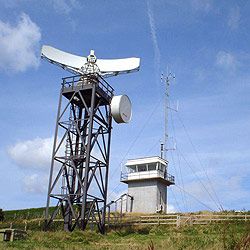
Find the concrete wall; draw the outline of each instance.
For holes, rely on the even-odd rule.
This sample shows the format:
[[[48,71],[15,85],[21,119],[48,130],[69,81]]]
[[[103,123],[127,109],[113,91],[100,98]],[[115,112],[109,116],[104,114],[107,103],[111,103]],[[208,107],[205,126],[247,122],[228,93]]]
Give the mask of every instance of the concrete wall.
[[[128,182],[128,194],[132,196],[134,198],[132,206],[132,212],[147,213],[156,213],[157,210],[161,208],[161,202],[162,204],[163,212],[166,211],[166,185],[165,185],[160,182],[156,180],[142,180],[138,181]]]

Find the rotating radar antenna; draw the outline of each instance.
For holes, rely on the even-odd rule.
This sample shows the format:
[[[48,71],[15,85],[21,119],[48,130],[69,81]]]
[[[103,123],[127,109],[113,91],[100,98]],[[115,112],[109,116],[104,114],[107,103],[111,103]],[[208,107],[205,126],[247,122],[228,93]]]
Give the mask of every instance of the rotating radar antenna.
[[[80,75],[96,73],[104,77],[115,76],[119,74],[126,73],[130,73],[139,70],[140,64],[140,58],[134,58],[136,57],[121,59],[97,59],[93,50],[90,51],[90,55],[86,57],[79,56],[68,53],[57,49],[50,46],[44,45],[41,52],[41,57],[48,60],[51,63],[59,66],[66,70],[67,70],[75,74],[80,74]]]
[[[62,84],[59,101],[50,171],[45,220],[45,229],[48,230],[55,219],[62,216],[64,224],[64,230],[68,231],[72,231],[77,227],[83,230],[90,224],[97,226],[101,234],[105,232],[106,211],[107,199],[109,165],[112,122],[113,118],[118,123],[127,123],[131,120],[132,112],[130,98],[126,95],[122,95],[114,96],[114,90],[105,79],[116,75],[138,71],[140,66],[140,58],[111,59],[98,59],[92,49],[89,55],[85,57],[74,55],[46,45],[42,47],[41,57],[58,66],[74,74],[73,75],[62,79]]]

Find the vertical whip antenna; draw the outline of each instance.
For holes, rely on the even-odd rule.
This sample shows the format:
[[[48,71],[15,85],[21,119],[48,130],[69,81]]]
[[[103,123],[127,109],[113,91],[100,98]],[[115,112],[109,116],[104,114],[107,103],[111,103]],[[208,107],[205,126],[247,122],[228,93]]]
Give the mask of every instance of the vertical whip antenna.
[[[170,88],[170,84],[171,80],[175,79],[175,75],[170,72],[169,74],[167,71],[167,75],[161,74],[161,83],[162,81],[165,85],[164,98],[164,131],[163,148],[163,155],[161,152],[161,155],[165,160],[167,156],[168,146],[167,147],[168,140],[168,110],[169,106]]]

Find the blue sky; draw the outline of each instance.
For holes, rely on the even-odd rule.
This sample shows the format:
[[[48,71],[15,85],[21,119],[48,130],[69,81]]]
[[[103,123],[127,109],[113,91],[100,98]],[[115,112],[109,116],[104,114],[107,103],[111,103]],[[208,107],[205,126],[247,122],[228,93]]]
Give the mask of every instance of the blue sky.
[[[135,56],[141,58],[141,70],[136,73],[110,78],[109,82],[115,89],[116,94],[127,94],[133,102],[133,118],[130,124],[122,125],[114,124],[111,149],[111,166],[109,187],[112,198],[126,191],[126,185],[119,183],[121,163],[128,158],[155,155],[159,155],[159,145],[163,135],[164,120],[163,111],[163,97],[164,86],[160,81],[160,72],[167,72],[167,67],[177,76],[171,85],[171,106],[179,101],[179,111],[171,113],[169,118],[170,148],[176,143],[177,149],[168,153],[169,165],[169,172],[175,175],[177,186],[169,189],[169,209],[176,211],[203,210],[209,208],[217,211],[219,202],[225,209],[250,210],[250,162],[249,135],[250,79],[249,16],[250,4],[246,1],[181,0],[143,1],[96,1],[60,0],[38,1],[25,0],[17,1],[0,1],[0,111],[1,123],[0,137],[1,181],[0,208],[9,209],[45,206],[52,140],[61,78],[71,74],[40,59],[40,48],[44,43],[72,53],[85,56],[94,48],[98,58],[121,58]],[[186,194],[180,188],[186,189]]]

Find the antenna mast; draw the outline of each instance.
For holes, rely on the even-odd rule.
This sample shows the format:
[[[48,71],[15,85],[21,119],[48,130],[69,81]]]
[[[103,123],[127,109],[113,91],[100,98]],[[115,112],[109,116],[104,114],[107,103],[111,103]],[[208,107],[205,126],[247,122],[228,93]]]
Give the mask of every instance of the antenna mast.
[[[164,103],[164,136],[163,147],[161,144],[161,157],[165,159],[167,158],[167,151],[169,150],[167,146],[168,140],[168,109],[170,108],[169,104],[170,88],[170,81],[174,79],[175,79],[175,75],[170,72],[169,74],[168,71],[166,77],[163,73],[161,76],[161,80],[165,85]],[[162,146],[163,148],[163,153],[162,150]]]
[[[79,56],[68,53],[49,46],[43,45],[41,53],[41,57],[60,67],[76,75],[63,78],[59,101],[50,171],[45,218],[45,229],[48,230],[57,217],[62,216],[65,231],[72,231],[77,227],[85,231],[88,224],[95,225],[101,233],[105,233],[108,188],[109,164],[111,139],[112,119],[119,123],[128,123],[131,118],[131,103],[127,95],[114,96],[114,88],[103,78],[131,72],[138,71],[140,66],[140,58],[110,59],[97,59],[92,49],[90,55],[86,57]]]

